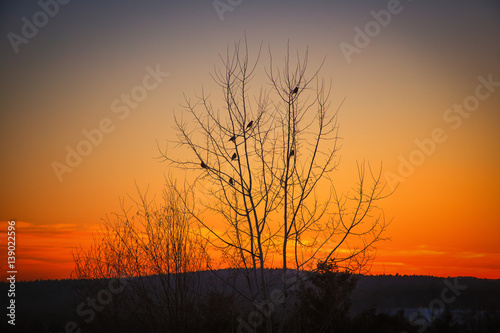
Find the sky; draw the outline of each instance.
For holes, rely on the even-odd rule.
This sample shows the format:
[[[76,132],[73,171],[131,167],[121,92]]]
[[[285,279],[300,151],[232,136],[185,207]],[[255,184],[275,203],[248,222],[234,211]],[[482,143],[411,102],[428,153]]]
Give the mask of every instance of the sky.
[[[383,162],[383,175],[389,186],[398,189],[380,205],[391,224],[386,235],[392,240],[379,243],[371,271],[375,274],[427,274],[439,276],[474,276],[482,278],[500,278],[500,175],[500,5],[495,1],[455,1],[451,2],[417,1],[187,1],[67,1],[4,1],[1,5],[1,30],[0,149],[2,160],[0,167],[0,276],[6,276],[6,241],[7,221],[16,220],[18,279],[69,278],[73,267],[71,248],[90,245],[91,236],[106,215],[119,210],[121,199],[136,193],[136,186],[159,194],[166,176],[173,172],[159,157],[158,145],[176,138],[172,128],[174,112],[180,111],[185,96],[195,96],[203,90],[216,94],[220,93],[210,76],[228,46],[246,36],[251,56],[263,45],[260,71],[267,65],[269,47],[276,62],[283,60],[288,42],[291,50],[302,52],[308,47],[311,68],[326,59],[320,75],[332,84],[332,106],[345,99],[338,116],[342,140],[341,159],[338,176],[342,186],[354,179],[357,161],[366,161],[376,166]],[[70,151],[80,147],[87,156],[67,158]],[[139,94],[136,102],[122,100],[122,95]],[[92,137],[95,144],[85,145],[86,135]]]

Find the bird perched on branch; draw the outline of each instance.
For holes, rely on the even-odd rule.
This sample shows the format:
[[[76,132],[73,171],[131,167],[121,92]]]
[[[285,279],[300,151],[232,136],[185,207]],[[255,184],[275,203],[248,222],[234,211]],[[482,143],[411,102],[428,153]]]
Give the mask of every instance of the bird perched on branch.
[[[231,159],[233,162],[236,158],[237,160],[237,153],[234,153],[231,158]]]
[[[201,167],[205,169],[208,169],[208,166],[202,161],[200,164]]]
[[[292,94],[297,94],[298,92],[299,87],[297,86],[296,86],[291,93]]]
[[[293,148],[290,152],[290,157],[294,156],[294,151]]]
[[[233,141],[233,143],[236,139],[236,135],[233,135],[229,140],[229,141]]]
[[[234,182],[233,178],[229,178],[229,184],[233,186],[234,184]]]
[[[253,123],[253,121],[250,121],[246,127],[248,129],[252,127]]]

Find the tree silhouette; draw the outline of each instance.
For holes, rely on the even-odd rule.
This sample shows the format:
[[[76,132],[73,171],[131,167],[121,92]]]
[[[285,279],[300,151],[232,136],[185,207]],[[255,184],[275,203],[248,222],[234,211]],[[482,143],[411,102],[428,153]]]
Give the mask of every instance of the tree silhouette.
[[[161,156],[174,167],[191,170],[197,175],[191,185],[201,191],[204,199],[204,210],[189,210],[192,216],[209,237],[210,245],[222,251],[224,256],[231,257],[235,266],[247,269],[251,300],[270,301],[270,288],[264,271],[279,259],[283,277],[294,271],[298,279],[300,270],[313,269],[316,262],[334,262],[337,267],[351,271],[361,271],[371,259],[370,249],[381,239],[387,223],[375,203],[386,196],[382,194],[381,172],[366,172],[365,163],[358,164],[358,181],[353,192],[342,195],[336,192],[333,175],[338,166],[339,139],[338,135],[337,114],[342,102],[334,112],[330,111],[330,87],[319,76],[321,67],[308,74],[308,50],[292,61],[288,47],[282,69],[275,67],[272,55],[269,51],[269,66],[264,69],[267,81],[257,94],[251,95],[251,83],[255,76],[261,53],[260,48],[255,61],[250,62],[247,39],[234,44],[234,49],[221,58],[222,66],[211,76],[221,89],[220,104],[204,91],[196,100],[186,99],[182,115],[175,115],[175,127],[178,132],[178,140],[174,142],[181,156],[165,148]],[[218,215],[225,223],[223,232],[205,219],[207,213]],[[292,295],[284,278],[282,288],[286,300]],[[210,167],[200,171],[198,164],[201,159]],[[230,154],[235,151],[238,157],[235,163]],[[268,332],[273,328],[268,319],[266,325]],[[190,157],[184,148],[191,152]]]
[[[84,299],[88,296],[92,297],[109,287],[109,279],[128,277],[125,290],[114,295],[112,303],[97,313],[96,320],[92,321],[92,331],[112,331],[185,332],[198,331],[192,327],[198,322],[190,319],[195,318],[196,313],[193,309],[200,309],[203,300],[200,295],[207,282],[200,279],[199,272],[205,269],[208,258],[204,248],[205,243],[192,226],[190,215],[185,209],[188,193],[181,199],[173,183],[169,181],[160,200],[153,201],[139,191],[139,198],[133,207],[128,208],[122,203],[123,208],[121,213],[116,213],[104,220],[100,230],[94,234],[94,241],[88,249],[79,248],[73,251],[75,265],[74,276],[88,282],[85,288],[79,291],[82,295],[79,299]]]
[[[308,273],[309,277],[310,285],[306,286],[302,285],[299,291],[299,305],[291,323],[295,327],[299,326],[304,332],[348,332],[350,318],[348,313],[351,305],[350,296],[356,285],[357,280],[356,276],[347,272],[339,272],[337,265],[332,261],[328,262],[318,262],[316,271]]]

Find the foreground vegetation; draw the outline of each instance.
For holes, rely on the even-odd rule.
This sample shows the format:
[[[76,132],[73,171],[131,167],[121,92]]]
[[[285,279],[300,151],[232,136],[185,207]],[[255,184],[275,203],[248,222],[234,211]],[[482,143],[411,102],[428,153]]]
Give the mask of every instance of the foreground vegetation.
[[[137,278],[19,282],[17,332],[79,332],[138,332],[245,332],[268,313],[276,319],[282,319],[279,305],[272,308],[250,303],[224,283],[231,281],[238,285],[243,285],[246,272],[228,269],[210,272],[187,273],[179,277],[184,280],[199,281],[199,288],[191,290],[183,303],[176,304],[151,291],[146,295],[140,295],[142,286],[162,284],[160,276]],[[442,312],[427,320],[425,315],[411,318],[412,314],[428,307],[431,301],[440,296],[445,279],[425,276],[361,276],[338,272],[331,268],[320,272],[304,274],[304,279],[287,281],[296,288],[295,300],[298,305],[297,309],[287,317],[284,325],[287,332],[489,332],[495,332],[500,323],[500,307],[497,301],[500,280],[489,280],[470,278],[460,278],[459,282],[469,287]],[[279,270],[267,270],[266,275],[278,291],[281,284]],[[263,323],[255,328],[257,333],[266,329]],[[90,316],[93,300],[98,308]],[[1,323],[0,329],[7,332],[6,323]],[[74,329],[65,330],[68,324],[73,322]],[[106,290],[110,292],[112,299],[108,303]],[[169,282],[175,283],[172,275]]]

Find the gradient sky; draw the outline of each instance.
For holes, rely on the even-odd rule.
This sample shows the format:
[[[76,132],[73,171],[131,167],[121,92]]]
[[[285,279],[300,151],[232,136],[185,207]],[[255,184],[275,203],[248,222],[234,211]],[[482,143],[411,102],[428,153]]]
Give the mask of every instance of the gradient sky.
[[[32,22],[33,15],[41,10],[36,1],[7,1],[1,3],[1,33],[0,142],[2,161],[0,165],[1,277],[5,275],[5,220],[18,220],[18,275],[19,279],[68,278],[73,266],[69,249],[79,244],[88,245],[91,233],[106,215],[119,209],[119,199],[135,192],[135,185],[158,194],[170,169],[160,161],[156,141],[163,143],[176,137],[172,125],[174,110],[180,111],[184,93],[192,97],[202,89],[218,94],[209,74],[229,45],[247,35],[252,55],[262,45],[270,45],[276,62],[283,59],[288,39],[292,50],[309,48],[311,69],[327,56],[321,75],[332,82],[333,106],[346,98],[339,115],[342,143],[339,186],[347,188],[350,181],[355,181],[356,161],[364,159],[376,166],[382,161],[386,171],[397,175],[401,157],[407,159],[417,148],[415,140],[429,139],[435,129],[441,128],[446,137],[382,205],[387,218],[393,221],[386,236],[392,239],[379,245],[372,273],[429,274],[441,276],[467,275],[500,279],[500,87],[496,87],[456,129],[443,118],[446,111],[475,93],[481,76],[500,83],[500,5],[495,1],[401,1],[397,14],[348,62],[341,49],[341,43],[354,44],[355,27],[361,28],[374,19],[370,13],[387,8],[389,1],[255,1],[243,1],[220,19],[211,1],[71,1],[59,9],[27,44],[20,44],[17,55],[7,37],[10,31],[21,36],[24,16]],[[103,118],[110,118],[114,128],[71,173],[65,173],[61,183],[52,168],[53,161],[64,163],[67,146],[75,147],[84,137],[81,131],[97,128]],[[111,110],[113,101],[141,83],[149,66],[170,73],[124,120]],[[267,50],[261,60],[261,69],[268,64]]]

